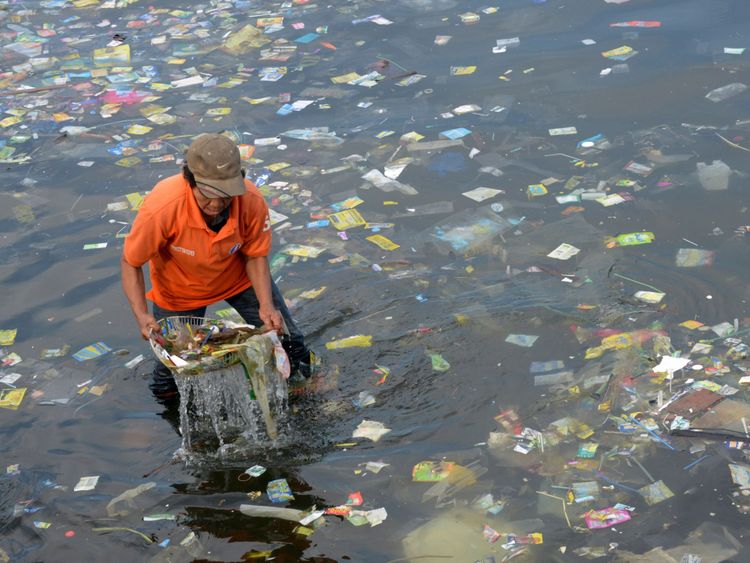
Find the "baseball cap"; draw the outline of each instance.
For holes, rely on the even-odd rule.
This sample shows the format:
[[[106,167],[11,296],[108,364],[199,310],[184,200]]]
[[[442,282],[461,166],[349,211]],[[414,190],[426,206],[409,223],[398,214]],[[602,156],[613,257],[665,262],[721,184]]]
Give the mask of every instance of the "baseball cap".
[[[221,134],[202,134],[193,140],[187,151],[186,159],[188,167],[193,174],[197,182],[202,182],[223,192],[230,196],[241,196],[247,191],[241,171],[241,160],[239,150],[233,141]]]

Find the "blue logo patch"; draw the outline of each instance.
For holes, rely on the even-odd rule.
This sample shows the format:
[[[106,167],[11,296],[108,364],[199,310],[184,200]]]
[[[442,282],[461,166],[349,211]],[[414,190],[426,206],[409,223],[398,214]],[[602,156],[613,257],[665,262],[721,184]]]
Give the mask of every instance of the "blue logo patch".
[[[229,251],[229,253],[230,255],[235,253],[241,248],[241,244],[240,243],[236,243]]]

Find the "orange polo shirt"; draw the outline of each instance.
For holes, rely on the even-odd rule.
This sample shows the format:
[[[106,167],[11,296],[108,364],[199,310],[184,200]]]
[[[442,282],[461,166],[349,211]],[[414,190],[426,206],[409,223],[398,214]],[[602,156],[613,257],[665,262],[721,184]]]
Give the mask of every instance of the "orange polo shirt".
[[[268,208],[262,196],[255,185],[246,179],[247,191],[244,195],[233,198],[227,223],[215,234],[207,225],[186,180],[179,174],[160,181],[145,199],[135,219],[130,233],[125,240],[123,257],[132,267],[140,267],[149,262],[152,289],[145,296],[162,308],[174,311],[184,311],[205,306],[232,296],[250,287],[251,283],[245,271],[245,257],[266,257],[271,247],[271,235]]]

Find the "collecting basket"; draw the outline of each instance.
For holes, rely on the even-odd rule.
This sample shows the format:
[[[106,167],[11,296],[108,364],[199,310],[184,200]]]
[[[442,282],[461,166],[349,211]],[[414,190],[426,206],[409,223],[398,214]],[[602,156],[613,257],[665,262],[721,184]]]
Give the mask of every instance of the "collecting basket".
[[[207,328],[217,327],[213,330],[221,330],[226,326],[223,321],[200,317],[184,316],[171,316],[158,321],[162,330],[158,335],[152,332],[149,342],[154,353],[160,361],[176,375],[194,375],[221,370],[239,363],[241,358],[238,353],[234,351],[221,352],[217,351],[210,355],[203,354],[193,359],[184,359],[168,351],[169,340],[186,331],[190,335]]]

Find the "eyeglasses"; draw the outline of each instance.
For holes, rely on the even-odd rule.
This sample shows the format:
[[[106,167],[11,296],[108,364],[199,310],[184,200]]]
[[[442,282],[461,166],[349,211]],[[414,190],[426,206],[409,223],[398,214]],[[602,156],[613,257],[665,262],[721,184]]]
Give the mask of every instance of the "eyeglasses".
[[[233,197],[228,194],[220,189],[214,186],[200,182],[196,182],[196,188],[203,198],[208,199],[220,199],[230,201]],[[208,189],[208,193],[205,192],[204,189]],[[203,186],[202,190],[199,186]]]

